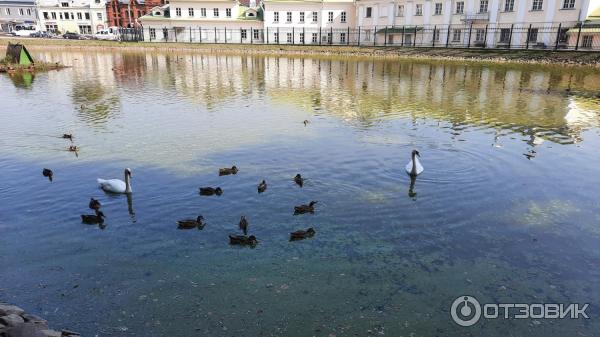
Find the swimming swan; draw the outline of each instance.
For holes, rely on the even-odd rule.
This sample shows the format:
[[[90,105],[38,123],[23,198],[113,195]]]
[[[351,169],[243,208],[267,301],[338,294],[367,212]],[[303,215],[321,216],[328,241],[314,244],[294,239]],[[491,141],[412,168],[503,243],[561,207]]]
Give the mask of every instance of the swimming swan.
[[[114,193],[128,193],[126,194],[132,193],[131,185],[130,180],[132,176],[131,170],[127,167],[124,172],[124,176],[125,182],[121,180],[117,179],[106,180],[98,178],[97,181],[100,186],[104,191]]]
[[[407,164],[405,168],[407,173],[411,176],[416,176],[423,172],[424,169],[419,160],[416,156],[420,157],[420,155],[418,151],[413,149],[412,153],[412,157],[408,164]]]

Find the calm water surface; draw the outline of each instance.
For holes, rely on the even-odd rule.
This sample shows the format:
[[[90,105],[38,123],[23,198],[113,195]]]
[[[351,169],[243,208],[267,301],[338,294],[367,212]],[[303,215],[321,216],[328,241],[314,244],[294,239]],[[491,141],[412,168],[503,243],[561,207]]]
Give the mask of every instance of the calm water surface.
[[[594,336],[600,329],[600,172],[600,74],[589,70],[412,62],[127,53],[53,52],[34,55],[38,58],[74,65],[69,69],[26,77],[0,76],[0,298],[47,317],[54,326],[74,329],[88,336]],[[451,302],[461,294],[471,294],[483,303],[589,303],[588,320],[488,320],[466,329],[453,324],[449,314]],[[97,188],[96,177],[121,178],[125,167],[133,169],[133,197],[107,195]],[[227,234],[235,233],[240,215],[246,215],[260,243],[255,249],[228,246]],[[79,223],[91,196],[101,200],[107,219],[106,229]],[[413,148],[420,149],[425,170],[413,185],[403,169]],[[177,231],[175,220],[202,213],[208,222],[204,230]],[[289,232],[311,226],[318,231],[314,239],[288,243]],[[292,216],[294,205],[319,200],[315,215]],[[221,197],[200,197],[198,186],[221,186],[225,192]],[[77,156],[64,150],[71,143],[57,137],[67,132],[75,135],[74,144],[82,148]],[[241,170],[236,176],[218,177],[217,168],[236,164]],[[54,169],[54,183],[40,176],[43,167]],[[270,184],[266,193],[257,195],[256,186],[263,178]],[[298,172],[308,179],[302,189],[291,181]]]

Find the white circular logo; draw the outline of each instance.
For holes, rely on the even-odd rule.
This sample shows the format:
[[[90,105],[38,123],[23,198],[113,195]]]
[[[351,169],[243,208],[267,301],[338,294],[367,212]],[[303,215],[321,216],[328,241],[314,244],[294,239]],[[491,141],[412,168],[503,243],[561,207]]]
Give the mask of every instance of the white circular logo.
[[[462,295],[455,299],[451,307],[451,315],[455,323],[459,324],[458,325],[466,327],[471,326],[477,323],[481,316],[481,307],[479,302],[472,296]]]

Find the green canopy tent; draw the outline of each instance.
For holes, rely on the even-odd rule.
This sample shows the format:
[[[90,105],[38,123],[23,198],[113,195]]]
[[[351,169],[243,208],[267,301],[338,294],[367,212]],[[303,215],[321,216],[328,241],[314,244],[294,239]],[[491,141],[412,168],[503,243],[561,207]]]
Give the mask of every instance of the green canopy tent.
[[[6,59],[11,63],[18,64],[26,66],[33,65],[34,61],[33,59],[27,50],[23,45],[18,43],[16,44],[9,43],[7,47],[6,54]]]

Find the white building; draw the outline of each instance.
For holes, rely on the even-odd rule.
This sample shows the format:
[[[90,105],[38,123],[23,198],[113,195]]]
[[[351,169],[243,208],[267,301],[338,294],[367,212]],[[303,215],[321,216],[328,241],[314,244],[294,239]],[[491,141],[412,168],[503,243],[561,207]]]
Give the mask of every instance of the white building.
[[[107,28],[106,4],[105,0],[39,0],[38,5],[38,9],[41,29],[53,33],[62,33],[70,32],[82,34],[94,34],[103,29]]]
[[[169,4],[161,7],[156,7],[148,14],[139,19],[144,28],[144,41],[192,42],[213,43],[262,43],[263,39],[262,28],[262,8],[253,1],[245,2],[234,0],[172,0]]]
[[[370,34],[365,34],[365,41],[369,41],[369,37],[377,38],[378,43],[401,44],[405,45],[422,44],[460,46],[482,46],[491,47],[503,45],[549,47],[558,39],[560,43],[567,43],[567,32],[569,28],[584,20],[590,9],[590,0],[395,0],[356,0],[357,12],[357,26],[365,29]],[[561,31],[559,35],[558,24],[561,24]]]
[[[265,10],[264,21],[265,32],[269,43],[292,44],[340,44],[355,43],[356,39],[352,31],[356,25],[356,18],[354,0],[263,0]]]
[[[11,32],[20,27],[26,25],[37,26],[38,18],[36,4],[34,0],[0,0],[0,32]]]

